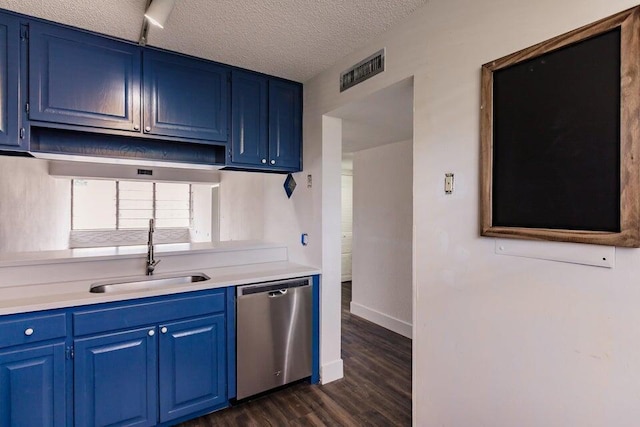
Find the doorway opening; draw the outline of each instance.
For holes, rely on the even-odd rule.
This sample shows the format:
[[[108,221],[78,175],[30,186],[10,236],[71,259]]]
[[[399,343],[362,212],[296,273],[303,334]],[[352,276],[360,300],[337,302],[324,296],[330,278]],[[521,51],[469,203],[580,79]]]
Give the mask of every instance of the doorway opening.
[[[408,338],[412,337],[412,257],[413,213],[413,78],[408,78],[378,91],[362,99],[348,104],[330,114],[342,120],[341,215],[341,282],[351,282],[351,313]]]

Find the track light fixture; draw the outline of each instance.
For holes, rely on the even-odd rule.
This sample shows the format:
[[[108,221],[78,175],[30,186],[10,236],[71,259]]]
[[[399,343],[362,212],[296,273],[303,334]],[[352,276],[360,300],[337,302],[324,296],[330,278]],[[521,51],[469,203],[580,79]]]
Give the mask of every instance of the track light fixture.
[[[175,5],[175,0],[147,0],[146,5],[145,12],[139,39],[139,44],[143,46],[146,45],[148,36],[149,23],[158,27],[163,28],[171,12]]]
[[[145,17],[150,23],[159,27],[163,29],[166,22],[171,12],[175,5],[175,0],[152,0],[145,13]]]

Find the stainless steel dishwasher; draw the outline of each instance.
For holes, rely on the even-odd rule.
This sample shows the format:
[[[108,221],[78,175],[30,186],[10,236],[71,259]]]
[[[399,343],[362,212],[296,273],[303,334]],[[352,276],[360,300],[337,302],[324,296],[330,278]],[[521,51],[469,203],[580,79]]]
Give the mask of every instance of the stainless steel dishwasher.
[[[237,400],[310,376],[312,372],[312,294],[311,277],[294,279],[237,287]]]

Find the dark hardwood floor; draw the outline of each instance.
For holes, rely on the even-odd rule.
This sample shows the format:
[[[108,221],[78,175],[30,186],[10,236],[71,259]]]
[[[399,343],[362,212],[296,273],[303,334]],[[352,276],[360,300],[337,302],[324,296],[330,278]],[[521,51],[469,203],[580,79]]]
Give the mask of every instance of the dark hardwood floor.
[[[342,284],[342,356],[344,363],[344,378],[325,385],[311,385],[305,382],[299,383],[182,424],[183,427],[226,426],[411,426],[411,340],[350,314],[349,305],[351,298],[351,282]]]

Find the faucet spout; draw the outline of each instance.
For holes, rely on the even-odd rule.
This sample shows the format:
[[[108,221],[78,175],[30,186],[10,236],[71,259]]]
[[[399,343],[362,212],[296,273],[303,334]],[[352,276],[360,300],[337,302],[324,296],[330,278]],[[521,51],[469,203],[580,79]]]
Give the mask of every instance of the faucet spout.
[[[152,275],[154,271],[156,266],[160,261],[155,259],[154,254],[153,234],[155,230],[154,220],[153,218],[149,220],[148,243],[148,248],[146,266],[146,275]]]

